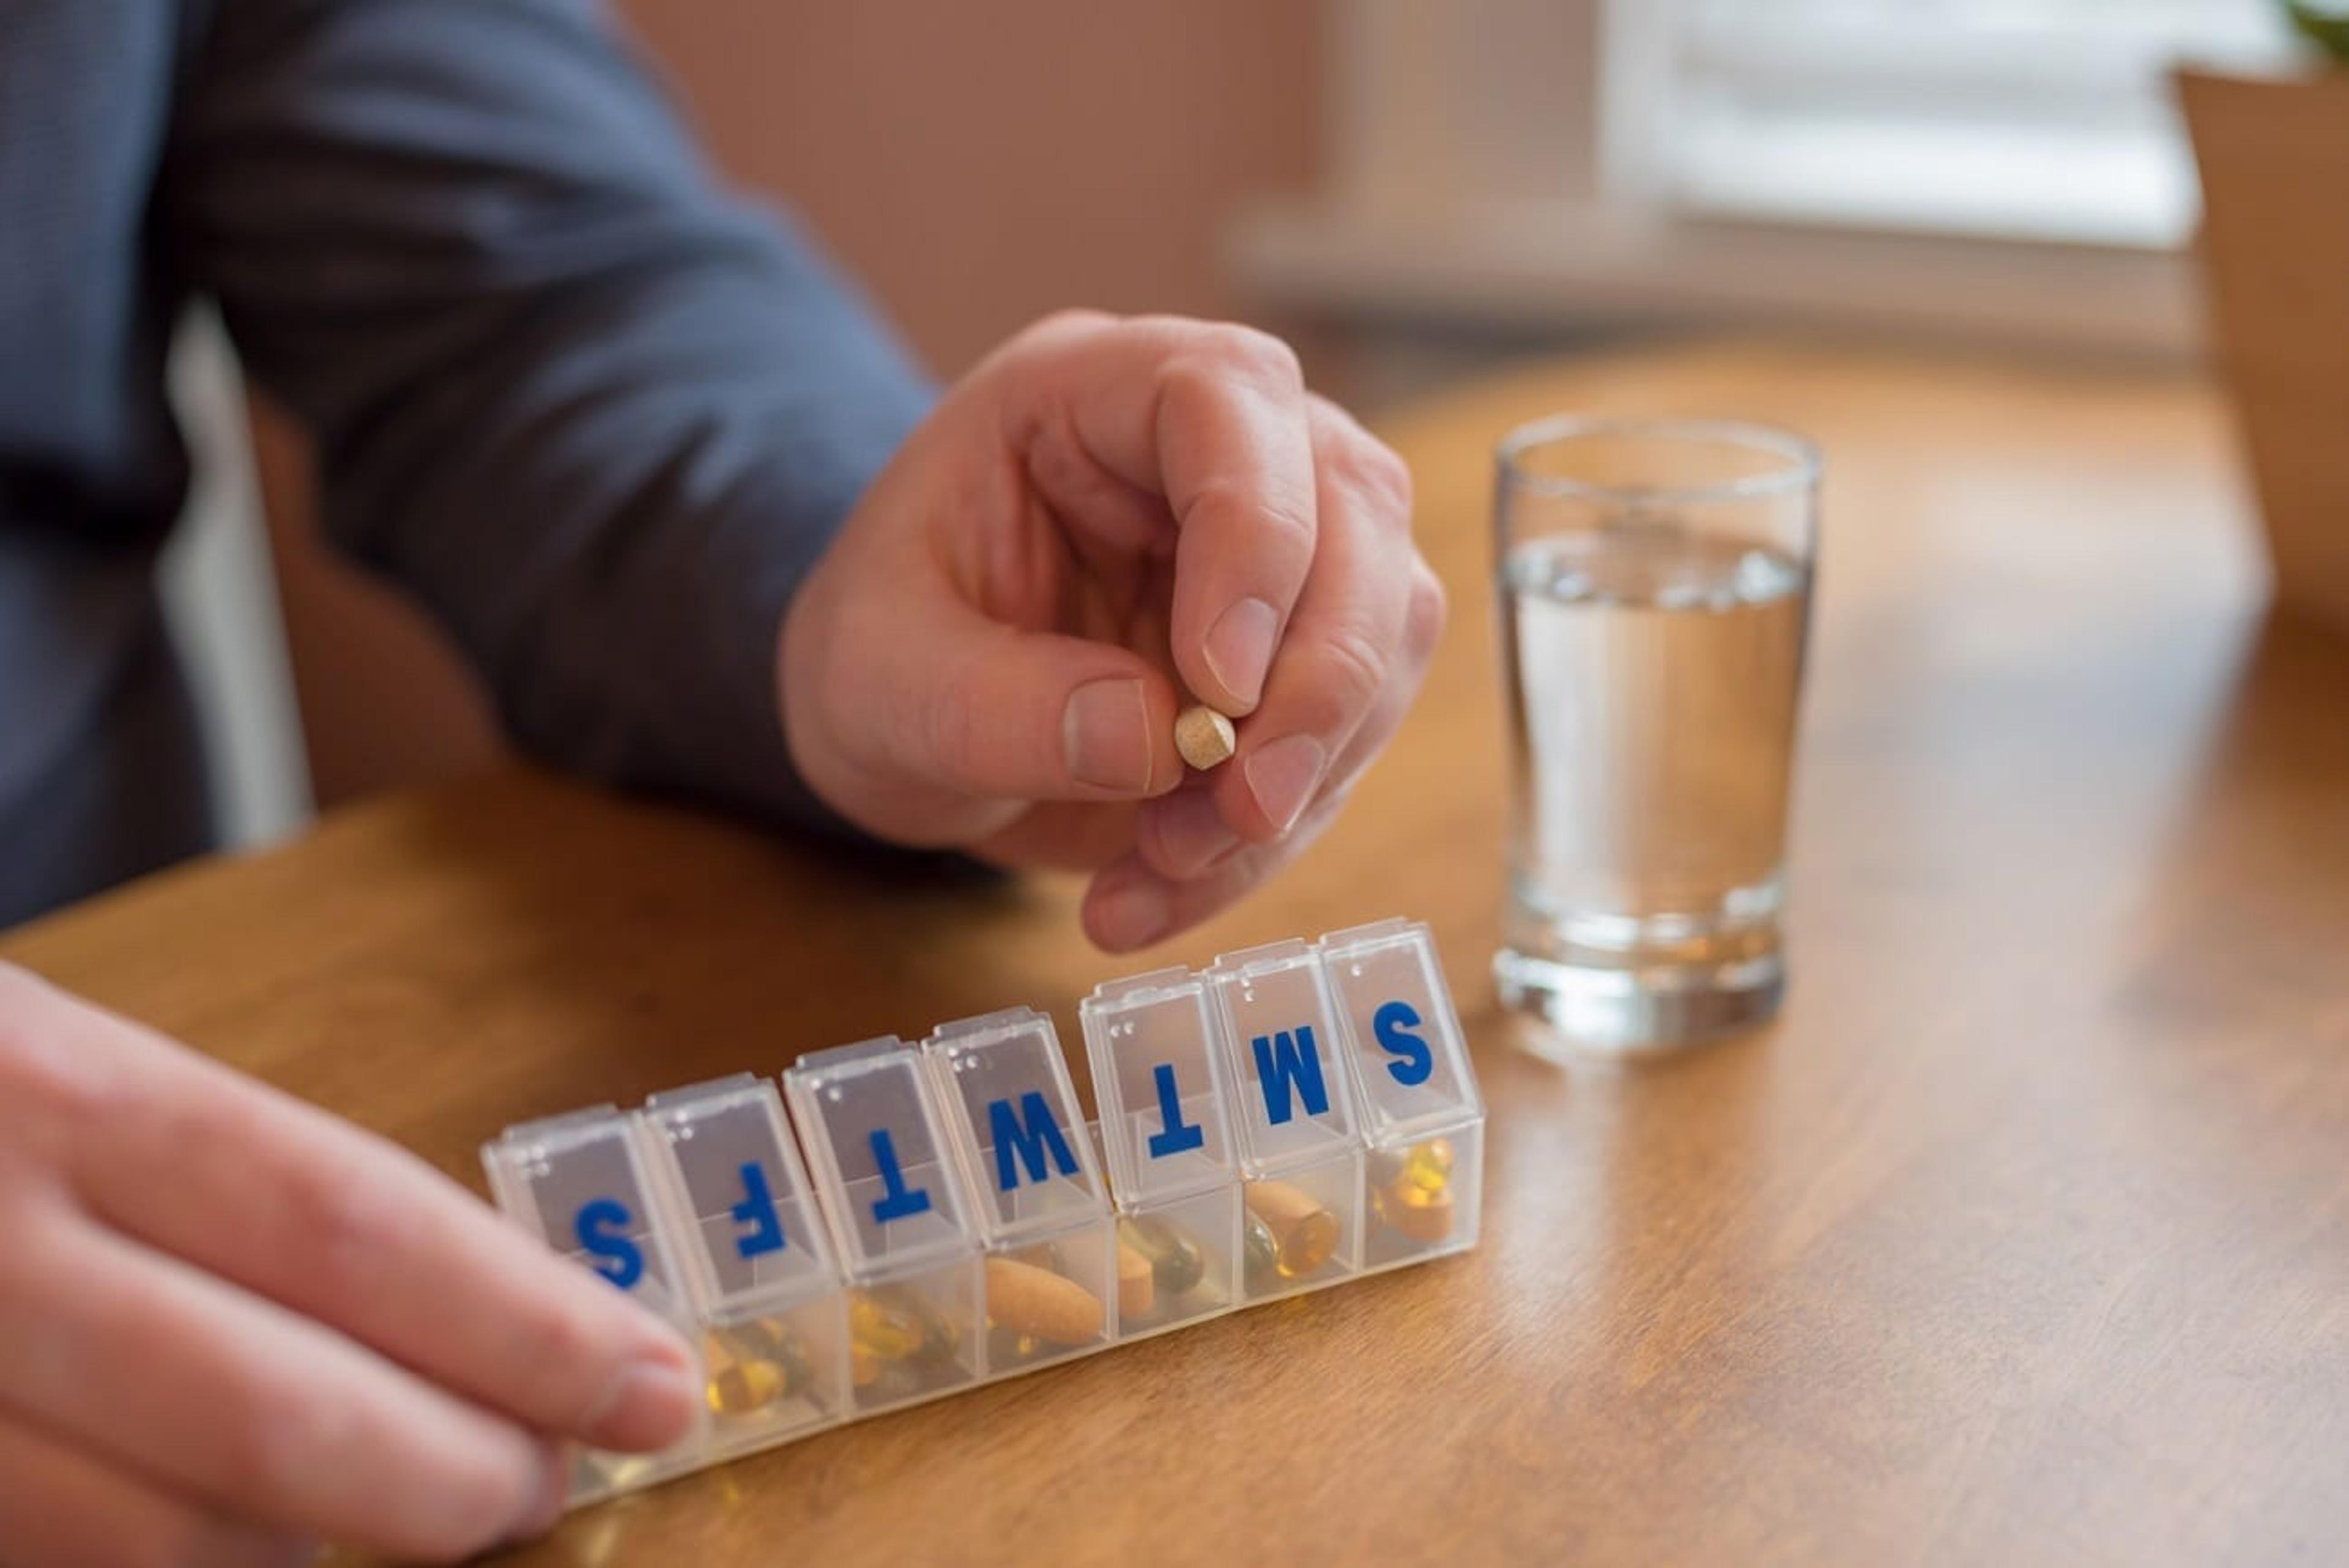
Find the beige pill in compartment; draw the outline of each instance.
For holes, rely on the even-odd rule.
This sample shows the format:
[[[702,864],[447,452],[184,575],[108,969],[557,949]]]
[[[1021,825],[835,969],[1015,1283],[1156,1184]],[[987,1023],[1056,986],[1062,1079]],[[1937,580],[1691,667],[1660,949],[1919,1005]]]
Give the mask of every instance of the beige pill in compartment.
[[[1155,1304],[1155,1270],[1151,1259],[1121,1238],[1117,1243],[1117,1291],[1122,1318],[1130,1320],[1146,1316],[1154,1310]]]
[[[987,1315],[995,1326],[1051,1345],[1069,1346],[1086,1344],[1102,1336],[1105,1328],[1103,1302],[1086,1287],[1049,1269],[999,1255],[986,1259]]]

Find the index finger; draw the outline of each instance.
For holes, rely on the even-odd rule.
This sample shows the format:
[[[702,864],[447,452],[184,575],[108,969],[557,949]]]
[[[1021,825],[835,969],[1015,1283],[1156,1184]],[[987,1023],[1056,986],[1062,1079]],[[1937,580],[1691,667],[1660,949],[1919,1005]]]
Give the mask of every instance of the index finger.
[[[67,1178],[88,1210],[112,1228],[334,1326],[438,1384],[537,1429],[609,1449],[658,1449],[688,1429],[701,1392],[692,1353],[674,1332],[612,1287],[522,1236],[464,1191],[398,1147],[22,974],[0,974],[24,1027],[55,1035],[67,1059],[88,1064],[83,1093],[67,1096],[58,1114],[85,1123],[66,1141]]]
[[[1041,371],[1046,396],[1029,403],[1029,421],[1014,439],[1027,444],[1074,438],[1082,458],[1131,485],[1163,495],[1176,523],[1174,582],[1169,632],[1175,668],[1195,696],[1234,717],[1256,707],[1276,648],[1312,565],[1317,534],[1316,485],[1309,405],[1296,356],[1278,339],[1249,328],[1175,319],[1071,316],[1050,321],[1018,344],[1013,356]]]

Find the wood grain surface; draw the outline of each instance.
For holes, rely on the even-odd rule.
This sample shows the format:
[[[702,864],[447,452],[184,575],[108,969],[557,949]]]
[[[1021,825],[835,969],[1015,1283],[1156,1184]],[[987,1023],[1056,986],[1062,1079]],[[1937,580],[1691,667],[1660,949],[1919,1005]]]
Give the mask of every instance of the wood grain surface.
[[[802,1051],[1026,1001],[1050,1009],[1073,1039],[1075,1000],[1105,976],[1397,913],[1433,923],[1493,1111],[1484,1244],[1476,1253],[1249,1312],[818,1438],[579,1514],[513,1563],[534,1564],[1361,1563],[2177,1563],[2340,1561],[2349,1536],[2349,644],[2263,618],[2254,536],[2217,400],[2194,380],[1762,345],[1704,346],[1526,368],[1387,422],[1419,477],[1422,529],[1456,604],[1426,701],[1330,837],[1247,907],[1158,953],[1111,961],[1082,944],[1069,884],[936,886],[515,770],[344,813],[284,851],[188,869],[10,934],[0,952],[404,1142],[479,1188],[475,1147],[509,1121],[746,1068],[771,1074]],[[1549,1066],[1516,1052],[1485,974],[1498,927],[1500,727],[1485,580],[1489,446],[1515,420],[1562,407],[1743,415],[1805,430],[1828,453],[1826,544],[1795,814],[1791,999],[1774,1029],[1653,1067]]]

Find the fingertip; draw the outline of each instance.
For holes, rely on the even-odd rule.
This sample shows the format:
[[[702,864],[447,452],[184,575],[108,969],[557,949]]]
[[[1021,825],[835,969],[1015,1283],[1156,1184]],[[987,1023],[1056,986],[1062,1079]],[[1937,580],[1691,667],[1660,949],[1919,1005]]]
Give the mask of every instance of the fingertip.
[[[1170,933],[1174,916],[1173,898],[1166,881],[1131,857],[1097,875],[1082,906],[1081,921],[1088,938],[1107,954],[1125,954],[1149,945]]]
[[[700,1375],[687,1351],[684,1360],[670,1360],[665,1355],[641,1356],[622,1366],[579,1426],[578,1437],[596,1448],[632,1452],[655,1451],[679,1440],[691,1429],[702,1394]]]
[[[1143,812],[1135,839],[1149,866],[1162,875],[1179,882],[1203,874],[1240,846],[1240,836],[1227,820],[1213,789],[1205,787],[1182,789]]]
[[[570,1458],[559,1445],[545,1444],[542,1446],[540,1480],[532,1500],[512,1534],[502,1544],[517,1544],[536,1539],[551,1531],[566,1509],[570,1489]]]

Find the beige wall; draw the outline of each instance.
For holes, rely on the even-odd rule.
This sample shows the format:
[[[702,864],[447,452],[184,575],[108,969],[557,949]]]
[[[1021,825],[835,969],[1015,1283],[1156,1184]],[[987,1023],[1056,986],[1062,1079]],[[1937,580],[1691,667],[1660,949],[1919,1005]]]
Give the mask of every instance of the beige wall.
[[[1215,265],[1216,229],[1235,201],[1255,193],[1306,191],[1317,173],[1319,5],[1302,0],[645,0],[629,5],[645,37],[671,68],[719,160],[741,181],[789,198],[875,292],[935,366],[952,374],[1027,319],[1063,304],[1221,313],[1232,308]]]
[[[926,361],[950,376],[1024,320],[1063,304],[1231,314],[1215,256],[1219,226],[1233,205],[1255,194],[1309,190],[1318,160],[1319,5],[1307,0],[625,0],[721,165],[745,184],[788,199],[898,322]],[[478,696],[421,617],[323,552],[310,527],[298,439],[264,414],[258,442],[316,793],[323,807],[381,787],[438,777],[492,756],[492,729]]]

